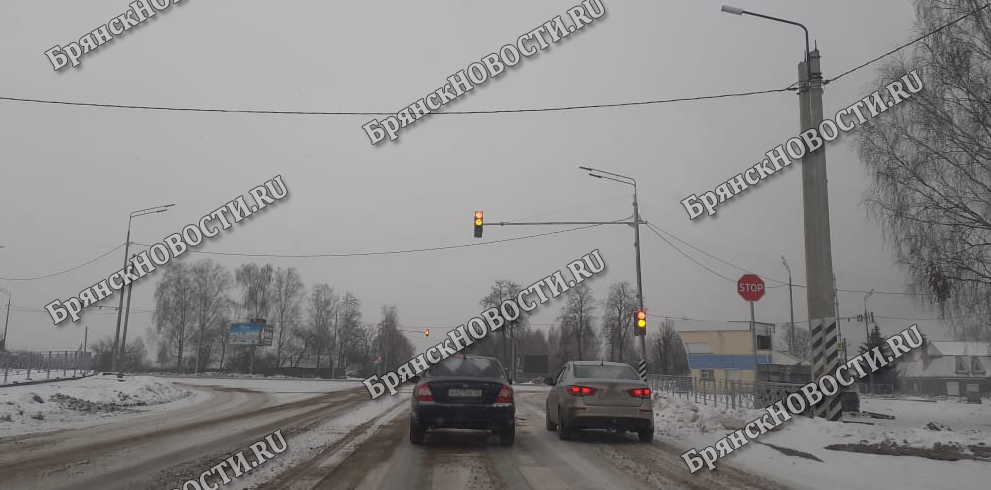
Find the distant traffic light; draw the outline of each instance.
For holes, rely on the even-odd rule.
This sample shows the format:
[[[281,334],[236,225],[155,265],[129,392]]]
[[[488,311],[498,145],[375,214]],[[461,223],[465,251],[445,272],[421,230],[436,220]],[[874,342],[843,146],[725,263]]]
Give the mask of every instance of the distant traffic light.
[[[636,325],[636,329],[635,333],[638,335],[646,335],[646,324],[647,326],[646,318],[646,314],[644,310],[639,310],[635,312]]]
[[[424,329],[424,333],[428,338],[429,334],[429,328],[425,328],[427,329]]]
[[[483,231],[483,211],[476,211],[474,215],[474,238],[481,238]]]

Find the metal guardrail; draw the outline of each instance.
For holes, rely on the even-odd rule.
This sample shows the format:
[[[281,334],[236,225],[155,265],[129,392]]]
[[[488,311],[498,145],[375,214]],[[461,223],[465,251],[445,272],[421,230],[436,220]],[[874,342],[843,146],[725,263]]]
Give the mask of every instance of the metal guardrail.
[[[738,408],[761,409],[785,400],[788,395],[798,392],[803,384],[759,381],[755,383],[721,379],[712,379],[687,376],[657,375],[647,375],[647,381],[653,392],[669,394],[707,405],[721,406],[734,409]]]
[[[92,360],[92,353],[79,351],[47,351],[31,352],[21,351],[17,352],[3,351],[0,355],[0,384],[6,384],[24,375],[24,380],[51,379],[53,371],[56,377],[68,377],[71,371],[73,377],[83,374],[91,370]],[[37,377],[32,379],[32,373]]]

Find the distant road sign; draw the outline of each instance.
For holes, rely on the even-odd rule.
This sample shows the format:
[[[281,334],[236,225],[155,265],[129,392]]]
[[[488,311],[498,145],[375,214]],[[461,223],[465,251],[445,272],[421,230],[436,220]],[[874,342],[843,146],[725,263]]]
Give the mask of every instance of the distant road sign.
[[[738,281],[738,292],[743,299],[750,302],[755,302],[761,299],[765,292],[765,285],[762,279],[758,276],[754,274],[744,274]]]

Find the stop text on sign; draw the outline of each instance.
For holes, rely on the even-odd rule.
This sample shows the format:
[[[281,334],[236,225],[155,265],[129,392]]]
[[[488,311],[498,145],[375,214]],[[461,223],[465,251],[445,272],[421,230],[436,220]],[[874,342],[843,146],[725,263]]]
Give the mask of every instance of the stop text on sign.
[[[750,302],[757,301],[762,298],[765,292],[765,286],[763,280],[754,274],[744,274],[738,281],[738,292],[743,299]]]

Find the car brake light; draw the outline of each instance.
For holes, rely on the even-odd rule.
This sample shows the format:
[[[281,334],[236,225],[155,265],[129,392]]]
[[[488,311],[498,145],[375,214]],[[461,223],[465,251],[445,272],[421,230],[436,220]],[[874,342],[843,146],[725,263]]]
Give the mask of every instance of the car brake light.
[[[496,402],[499,403],[513,403],[513,393],[512,388],[508,385],[503,385],[497,397]]]
[[[629,390],[629,394],[634,397],[643,398],[650,398],[651,392],[650,388],[637,388]]]
[[[418,388],[416,394],[418,401],[435,401],[430,388],[429,384],[425,383]]]
[[[593,395],[597,390],[591,387],[577,385],[569,386],[568,390],[570,394],[576,396],[580,396]]]

